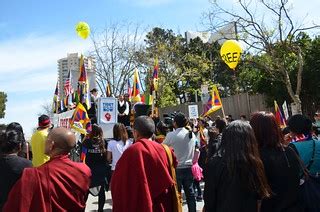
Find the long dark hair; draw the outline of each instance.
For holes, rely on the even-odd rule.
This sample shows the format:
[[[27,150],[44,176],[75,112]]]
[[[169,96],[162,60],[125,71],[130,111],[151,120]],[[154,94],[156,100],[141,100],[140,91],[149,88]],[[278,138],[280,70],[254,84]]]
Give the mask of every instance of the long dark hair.
[[[260,158],[260,155],[258,149],[258,145],[255,138],[254,133],[251,127],[248,123],[241,121],[232,121],[229,125],[225,130],[223,134],[221,143],[220,150],[222,157],[226,164],[229,174],[233,177],[239,179],[242,186],[252,192],[256,192],[262,198],[270,197],[271,191],[266,178],[263,164]]]
[[[281,147],[281,143],[283,142],[283,137],[280,129],[276,121],[276,119],[272,112],[265,112],[261,111],[263,112],[257,112],[253,114],[250,120],[250,123],[254,131],[258,144],[260,148],[265,147],[274,148]]]
[[[95,144],[99,145],[99,147],[102,153],[106,152],[103,136],[103,131],[101,127],[96,124],[93,124],[92,127],[92,131],[89,133],[88,138],[93,141],[93,144]]]
[[[123,142],[125,146],[127,139],[128,141],[128,135],[125,125],[121,123],[118,123],[114,125],[113,130],[113,136],[116,141],[123,141]]]
[[[6,131],[8,131],[13,130],[18,132],[22,134],[20,135],[23,143],[25,143],[25,139],[23,129],[21,125],[20,124],[16,122],[14,122],[10,123],[8,126],[7,124]]]
[[[1,133],[0,138],[0,149],[1,153],[6,154],[16,153],[19,152],[24,141],[24,137],[22,133],[20,131],[12,130],[8,130],[6,131]]]

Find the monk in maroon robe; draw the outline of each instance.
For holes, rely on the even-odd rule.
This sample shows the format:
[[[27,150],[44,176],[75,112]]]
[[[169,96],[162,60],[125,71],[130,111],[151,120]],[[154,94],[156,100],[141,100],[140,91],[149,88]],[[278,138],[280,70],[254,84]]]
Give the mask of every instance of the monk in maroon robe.
[[[141,116],[135,119],[133,134],[136,140],[136,142],[124,152],[117,164],[114,172],[112,176],[111,187],[111,191],[113,203],[113,212],[171,212],[173,209],[173,198],[172,191],[174,184],[174,182],[170,174],[168,158],[162,145],[150,139],[155,131],[155,126],[153,120],[146,116]],[[175,156],[173,155],[175,165],[177,164]]]
[[[76,139],[74,133],[64,128],[54,128],[49,134],[46,142],[45,153],[50,156],[50,160],[41,166],[36,168],[28,168],[24,170],[21,178],[12,189],[10,193],[7,201],[4,206],[3,211],[39,211],[43,212],[60,211],[84,211],[90,182],[91,173],[89,168],[83,163],[77,163],[72,161],[68,158],[68,154],[75,145],[76,143]]]

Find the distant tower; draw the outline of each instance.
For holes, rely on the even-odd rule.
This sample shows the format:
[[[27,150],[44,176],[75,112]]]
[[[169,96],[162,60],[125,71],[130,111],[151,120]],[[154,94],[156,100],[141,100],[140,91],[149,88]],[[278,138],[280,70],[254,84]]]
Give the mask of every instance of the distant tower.
[[[80,57],[81,55],[77,53],[69,53],[68,52],[67,57],[59,59],[57,62],[58,62],[58,69],[59,91],[59,96],[61,100],[64,96],[64,84],[68,76],[68,72],[70,69],[71,73],[71,81],[72,87],[75,91],[77,88],[78,80],[80,73]],[[89,84],[89,90],[90,90],[96,87],[96,62],[94,57],[84,57],[84,61],[86,70],[87,72]]]

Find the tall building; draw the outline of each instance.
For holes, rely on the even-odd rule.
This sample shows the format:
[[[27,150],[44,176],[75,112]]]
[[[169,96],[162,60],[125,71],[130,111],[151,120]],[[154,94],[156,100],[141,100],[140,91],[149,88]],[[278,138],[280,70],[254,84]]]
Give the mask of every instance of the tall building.
[[[57,62],[58,62],[58,69],[59,91],[59,95],[60,99],[64,97],[64,86],[66,79],[67,79],[69,70],[71,71],[71,84],[73,89],[75,90],[77,89],[79,74],[80,76],[80,57],[81,55],[77,53],[69,53],[68,52],[67,57],[59,59]],[[86,68],[89,84],[89,90],[90,90],[96,87],[96,62],[94,57],[84,57],[85,68]]]

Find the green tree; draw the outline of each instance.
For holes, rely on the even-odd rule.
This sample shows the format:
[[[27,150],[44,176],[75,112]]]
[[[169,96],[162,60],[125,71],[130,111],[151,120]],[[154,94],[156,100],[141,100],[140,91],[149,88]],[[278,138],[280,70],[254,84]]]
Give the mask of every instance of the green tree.
[[[241,0],[237,1],[237,11],[230,10],[222,7],[216,0],[212,0],[212,9],[208,14],[210,23],[213,29],[230,22],[236,22],[239,39],[246,43],[249,49],[257,55],[263,55],[264,60],[254,60],[250,61],[258,68],[269,73],[269,78],[274,80],[273,83],[279,83],[284,85],[288,94],[292,101],[296,105],[298,113],[302,113],[301,102],[302,77],[304,66],[304,53],[300,44],[296,39],[300,33],[310,29],[314,29],[319,27],[319,25],[304,26],[303,24],[296,24],[290,12],[288,0],[267,1],[263,0],[259,1],[258,0],[250,1]],[[264,14],[262,17],[260,14]]]
[[[2,92],[0,92],[0,118],[4,118],[5,114],[6,107],[7,97],[6,93]]]

